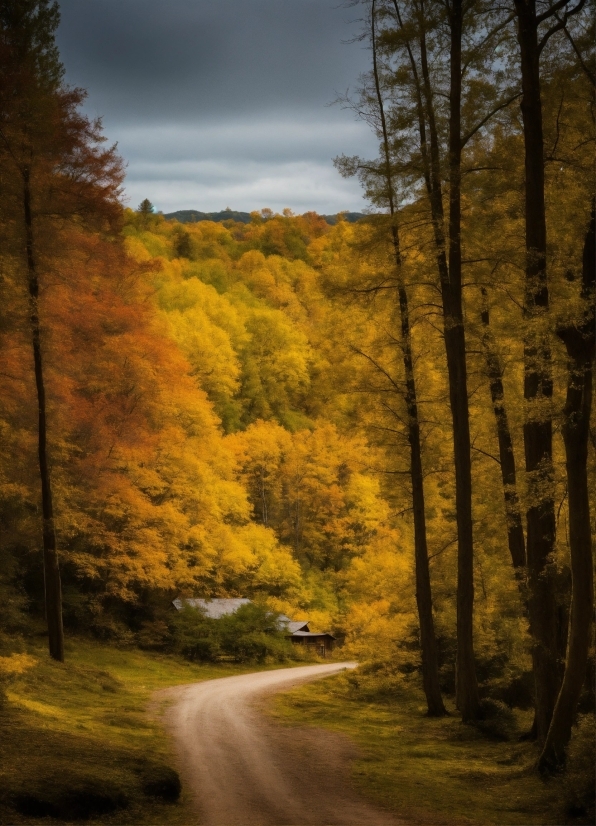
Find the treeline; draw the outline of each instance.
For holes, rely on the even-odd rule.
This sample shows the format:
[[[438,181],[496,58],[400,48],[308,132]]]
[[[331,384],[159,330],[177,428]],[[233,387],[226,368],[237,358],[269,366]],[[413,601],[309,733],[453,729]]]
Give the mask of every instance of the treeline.
[[[465,4],[375,2],[364,6],[373,64],[355,106],[378,131],[380,159],[339,158],[341,172],[359,175],[378,214],[332,226],[321,216],[253,212],[249,221],[179,223],[153,213],[147,201],[135,211],[121,207],[122,163],[79,109],[84,93],[67,88],[54,42],[58,7],[42,0],[9,0],[1,5],[0,168],[5,194],[0,204],[1,388],[0,514],[2,626],[5,635],[28,629],[33,618],[47,617],[52,657],[63,659],[63,628],[156,648],[170,646],[175,623],[170,603],[175,596],[244,596],[342,637],[380,688],[421,677],[430,714],[444,714],[444,695],[455,695],[463,720],[475,722],[488,702],[535,707],[543,769],[562,764],[575,713],[590,707],[589,659],[592,579],[588,483],[594,472],[594,445],[589,432],[593,351],[594,230],[590,148],[593,134],[587,6],[559,3],[518,22],[528,7],[498,13],[475,0]],[[541,50],[528,77],[516,37],[529,25]],[[529,139],[538,133],[546,149],[538,152]]]
[[[205,220],[217,222],[231,221],[249,224],[253,219],[253,213],[232,210],[228,208],[217,212],[213,212],[207,213],[195,210],[180,210],[170,213],[165,213],[164,217],[169,220],[176,220],[181,223],[192,223]],[[324,215],[320,216],[330,225],[335,225],[340,217],[350,222],[354,222],[364,217],[362,213],[345,211],[339,214],[333,215]],[[267,219],[275,214],[269,209],[264,209],[260,211],[255,211],[256,216]],[[285,217],[290,217],[292,214],[291,210],[284,210]]]

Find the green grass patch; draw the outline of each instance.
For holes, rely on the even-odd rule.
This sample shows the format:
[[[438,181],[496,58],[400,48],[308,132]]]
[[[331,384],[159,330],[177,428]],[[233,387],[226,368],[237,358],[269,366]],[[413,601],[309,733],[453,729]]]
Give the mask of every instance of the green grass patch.
[[[0,823],[28,824],[78,821],[121,824],[187,824],[195,820],[183,791],[179,799],[178,777],[173,769],[171,745],[156,715],[147,711],[152,692],[160,688],[258,670],[254,665],[215,664],[203,665],[190,663],[178,657],[112,647],[86,639],[72,639],[67,642],[65,665],[49,659],[44,645],[26,644],[27,668],[12,676],[0,705]]]
[[[286,724],[318,726],[348,735],[358,744],[360,756],[353,764],[353,782],[363,795],[412,824],[459,824],[521,826],[593,823],[593,813],[585,808],[586,782],[593,787],[593,763],[586,765],[586,752],[578,756],[579,765],[571,765],[567,776],[544,782],[532,769],[538,753],[534,744],[516,739],[501,743],[475,727],[461,724],[454,709],[450,717],[435,719],[425,717],[424,697],[412,687],[397,692],[392,702],[364,702],[356,697],[348,674],[315,682],[279,695],[274,700],[270,711],[277,720]],[[514,712],[519,732],[530,728],[531,713]]]

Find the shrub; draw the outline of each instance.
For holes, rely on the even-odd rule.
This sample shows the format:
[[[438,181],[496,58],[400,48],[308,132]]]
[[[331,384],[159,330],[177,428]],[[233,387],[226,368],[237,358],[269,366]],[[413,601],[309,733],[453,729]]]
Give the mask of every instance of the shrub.
[[[222,652],[240,662],[253,661],[264,662],[267,658],[276,661],[283,661],[292,657],[292,646],[286,636],[286,632],[277,625],[277,615],[265,607],[250,603],[241,606],[235,613],[224,616],[217,620],[217,629],[220,635]]]
[[[36,659],[26,654],[14,653],[7,656],[0,656],[0,706],[5,700],[7,687],[17,677],[36,664]]]
[[[85,820],[117,811],[128,806],[128,799],[122,790],[108,782],[92,778],[84,779],[78,778],[72,782],[54,780],[44,785],[43,792],[41,787],[16,796],[15,803],[17,810],[23,815],[29,818],[40,818],[51,817],[62,821]]]
[[[402,696],[409,678],[396,662],[376,661],[363,662],[356,670],[347,673],[346,680],[351,694],[361,700],[372,702],[393,702]]]
[[[489,698],[485,698],[480,701],[479,712],[479,717],[476,723],[477,728],[490,739],[505,741],[510,740],[516,735],[516,722],[514,714],[506,704],[500,701]]]
[[[568,823],[585,824],[593,824],[595,820],[595,795],[596,791],[594,774],[595,752],[595,723],[593,714],[579,715],[577,724],[574,728],[568,751],[568,757],[566,770],[559,781],[563,787],[562,796],[565,802],[565,812]]]
[[[168,766],[159,764],[155,764],[145,769],[142,784],[143,792],[148,796],[158,797],[167,802],[176,802],[180,796],[181,790],[181,784],[179,776],[175,770]]]
[[[185,606],[176,616],[173,623],[174,631],[175,649],[189,660],[212,661],[216,660],[221,653],[217,625],[218,621],[209,618],[200,610]]]
[[[223,658],[228,658],[238,662],[260,662],[269,661],[282,662],[291,658],[294,652],[284,630],[278,627],[276,615],[267,608],[249,603],[241,606],[235,613],[222,616],[218,619],[208,618],[202,611],[186,606],[179,612],[174,621],[175,647],[182,655],[191,660],[213,661]]]

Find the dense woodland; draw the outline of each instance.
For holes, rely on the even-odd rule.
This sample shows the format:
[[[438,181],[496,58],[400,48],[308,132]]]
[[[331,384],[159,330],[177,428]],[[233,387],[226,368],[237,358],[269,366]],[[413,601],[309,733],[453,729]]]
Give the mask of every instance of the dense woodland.
[[[340,101],[369,123],[379,140],[379,158],[337,158],[339,172],[361,178],[372,212],[358,222],[256,210],[249,221],[179,223],[154,213],[148,199],[135,210],[122,207],[123,161],[81,109],[85,92],[67,87],[54,41],[58,8],[46,0],[4,0],[0,5],[0,348],[0,594],[3,649],[46,617],[52,658],[64,659],[63,634],[92,634],[114,642],[167,650],[172,646],[172,598],[242,596],[336,634],[363,665],[362,685],[388,692],[403,679],[423,685],[430,715],[443,715],[445,697],[454,698],[464,723],[480,720],[490,705],[534,707],[540,770],[561,768],[577,715],[593,709],[592,625],[593,589],[589,487],[594,481],[596,440],[591,415],[594,350],[594,114],[593,7],[587,2],[518,0],[500,7],[482,0],[372,0],[358,5],[372,66],[355,97]]]

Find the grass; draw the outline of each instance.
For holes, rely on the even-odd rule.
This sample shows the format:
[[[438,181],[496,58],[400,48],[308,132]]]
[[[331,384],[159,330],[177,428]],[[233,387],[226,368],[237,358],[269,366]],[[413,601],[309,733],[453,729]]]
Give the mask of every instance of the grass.
[[[25,652],[33,658],[31,667],[13,678],[0,705],[0,824],[33,824],[84,820],[88,822],[127,824],[189,824],[194,818],[183,790],[181,798],[175,802],[177,777],[172,770],[171,744],[157,718],[146,711],[153,691],[167,686],[258,670],[255,665],[196,665],[177,657],[116,648],[85,639],[67,641],[65,664],[56,663],[48,658],[45,645],[27,644]]]
[[[155,714],[147,713],[152,692],[168,686],[258,670],[255,665],[197,665],[176,657],[112,647],[85,639],[68,640],[65,665],[48,658],[44,644],[27,644],[26,651],[34,664],[8,684],[5,703],[0,703],[0,824],[49,824],[77,820],[105,824],[188,824],[196,819],[183,788],[180,800],[167,802],[174,780],[171,744]],[[423,697],[412,689],[404,689],[394,702],[364,702],[355,697],[346,676],[335,676],[277,696],[272,712],[281,723],[320,726],[347,734],[359,744],[361,757],[353,764],[353,781],[363,794],[412,824],[541,825],[593,823],[591,818],[577,806],[577,817],[570,817],[568,800],[582,795],[580,774],[544,783],[530,769],[536,754],[531,743],[489,741],[477,729],[460,724],[455,714],[439,721],[424,717]],[[528,727],[529,718],[520,716],[517,723]]]
[[[537,755],[534,744],[520,741],[500,742],[489,739],[475,727],[462,725],[453,709],[449,717],[438,719],[426,718],[423,696],[412,688],[406,688],[391,702],[364,702],[353,695],[347,674],[312,683],[276,697],[271,708],[274,717],[285,724],[318,726],[348,735],[359,745],[360,758],[353,763],[353,782],[360,792],[377,804],[395,813],[409,823],[433,826],[462,824],[510,826],[555,826],[568,823],[593,823],[593,815],[576,805],[575,818],[570,803],[579,790],[572,787],[578,778],[572,772],[567,777],[544,781],[533,772],[532,766]],[[531,715],[519,713],[517,721],[521,731],[530,726]],[[579,784],[592,775],[589,764],[580,772]]]

